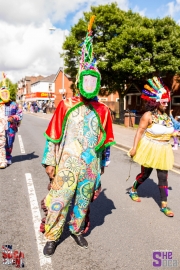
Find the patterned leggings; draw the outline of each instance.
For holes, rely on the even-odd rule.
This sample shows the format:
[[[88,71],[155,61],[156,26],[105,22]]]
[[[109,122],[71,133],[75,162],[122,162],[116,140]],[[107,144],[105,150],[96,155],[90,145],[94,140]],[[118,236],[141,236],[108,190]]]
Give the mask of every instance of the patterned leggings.
[[[5,147],[6,151],[6,158],[7,160],[11,160],[12,159],[12,155],[11,155],[13,147],[13,145],[15,138],[15,133],[9,132],[7,129],[6,134],[6,143]]]
[[[157,175],[159,182],[158,184],[160,192],[161,201],[167,201],[168,191],[168,183],[167,179],[168,175],[168,171],[167,170],[163,170],[157,169]],[[154,168],[148,168],[141,166],[141,173],[137,175],[136,180],[133,184],[133,188],[136,189],[149,177],[153,169]]]

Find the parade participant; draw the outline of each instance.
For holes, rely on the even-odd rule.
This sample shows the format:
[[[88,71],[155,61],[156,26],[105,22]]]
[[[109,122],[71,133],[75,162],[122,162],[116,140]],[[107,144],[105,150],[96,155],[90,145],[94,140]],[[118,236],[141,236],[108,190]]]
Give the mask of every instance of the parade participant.
[[[22,119],[22,110],[18,108],[18,107],[17,103],[11,100],[10,99],[10,95],[8,87],[6,85],[6,76],[3,72],[3,77],[2,86],[0,89],[0,169],[8,167],[6,166],[12,164],[12,157],[11,152],[12,154],[13,144],[15,139],[15,135],[18,129],[19,124]]]
[[[55,251],[59,239],[62,233],[64,225],[68,212],[70,204],[72,204],[72,211],[70,215],[69,228],[71,236],[80,247],[87,248],[88,244],[82,234],[87,231],[89,224],[89,204],[98,196],[101,186],[100,175],[104,172],[104,168],[109,162],[109,147],[115,143],[112,128],[111,114],[107,106],[102,103],[98,102],[97,95],[100,89],[100,82],[101,78],[93,55],[92,40],[92,34],[91,27],[94,19],[94,15],[90,21],[88,28],[88,32],[82,47],[82,52],[79,70],[77,77],[77,83],[80,94],[76,97],[68,98],[60,102],[45,133],[46,140],[47,139],[42,163],[46,168],[46,172],[51,180],[50,190],[47,196],[42,202],[42,207],[46,214],[46,220],[43,219],[40,229],[44,234],[47,241],[43,251],[45,256],[51,256]]]
[[[170,110],[170,117],[173,123],[174,128],[176,131],[176,132],[173,137],[174,141],[174,145],[172,149],[174,150],[178,150],[178,136],[180,136],[180,122],[177,120],[179,119],[178,116],[175,116],[175,118],[173,117],[172,112],[174,110]]]
[[[154,78],[148,80],[149,85],[147,84],[143,87],[145,88],[142,92],[141,98],[147,100],[147,112],[142,116],[137,132],[135,136],[133,148],[131,149],[129,153],[133,160],[141,165],[141,173],[137,175],[135,182],[134,182],[129,195],[133,201],[137,202],[141,201],[138,195],[137,190],[140,185],[149,177],[153,169],[156,169],[159,182],[158,184],[160,193],[161,201],[161,210],[165,215],[169,217],[173,217],[174,215],[170,208],[167,207],[168,185],[167,179],[168,175],[168,170],[172,169],[174,161],[173,151],[170,143],[170,139],[174,131],[173,124],[170,118],[165,112],[166,109],[170,100],[170,93],[167,87],[163,83],[161,79],[156,77],[152,77]],[[143,133],[145,135],[142,137]]]

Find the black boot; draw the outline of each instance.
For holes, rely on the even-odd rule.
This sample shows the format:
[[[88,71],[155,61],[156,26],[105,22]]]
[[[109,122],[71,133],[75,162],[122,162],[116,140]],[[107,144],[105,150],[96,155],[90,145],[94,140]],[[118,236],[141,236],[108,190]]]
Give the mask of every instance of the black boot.
[[[81,235],[83,234],[77,235],[71,233],[71,236],[80,247],[84,248],[88,248],[88,243],[84,237]]]
[[[56,242],[58,241],[47,241],[45,247],[44,245],[43,254],[47,257],[51,257],[54,253],[56,249],[58,243]]]

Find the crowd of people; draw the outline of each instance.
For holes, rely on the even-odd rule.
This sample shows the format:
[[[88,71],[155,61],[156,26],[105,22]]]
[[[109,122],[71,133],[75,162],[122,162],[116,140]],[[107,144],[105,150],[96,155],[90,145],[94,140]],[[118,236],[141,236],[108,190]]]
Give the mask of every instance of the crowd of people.
[[[53,113],[55,109],[55,106],[54,101],[50,100],[46,101],[34,101],[24,102],[23,105],[23,110],[26,111],[33,113],[36,113],[41,112],[45,113],[50,112],[48,113]]]

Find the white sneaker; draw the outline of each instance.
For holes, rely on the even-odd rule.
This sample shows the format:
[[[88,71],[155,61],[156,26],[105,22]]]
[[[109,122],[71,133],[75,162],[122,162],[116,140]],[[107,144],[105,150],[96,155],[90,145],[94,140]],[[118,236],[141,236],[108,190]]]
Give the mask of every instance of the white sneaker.
[[[11,165],[12,163],[12,161],[11,160],[7,160],[7,165]]]
[[[0,169],[5,169],[7,166],[8,165],[0,165]]]
[[[172,150],[178,150],[178,144],[174,144],[174,147],[173,145]]]

